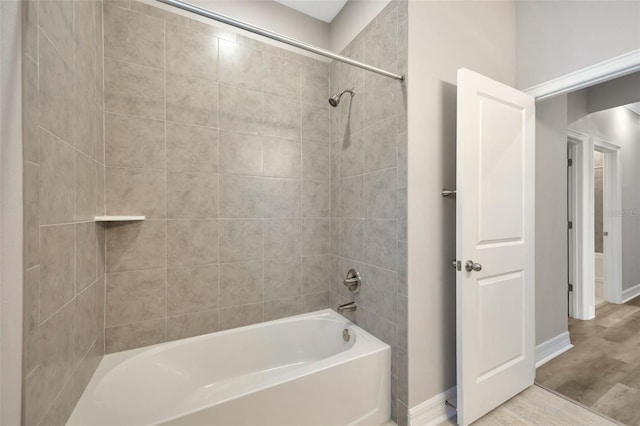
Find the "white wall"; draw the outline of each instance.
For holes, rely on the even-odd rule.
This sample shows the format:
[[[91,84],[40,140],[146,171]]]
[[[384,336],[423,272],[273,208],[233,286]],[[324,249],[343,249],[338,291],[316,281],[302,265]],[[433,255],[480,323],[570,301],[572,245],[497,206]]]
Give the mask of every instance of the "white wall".
[[[391,0],[349,0],[330,24],[330,49],[335,52],[341,52],[355,36],[359,34],[384,8]]]
[[[523,89],[640,48],[640,2],[636,0],[627,1],[623,0],[592,1],[584,0],[569,1],[561,0],[542,1],[536,0],[522,0],[516,2],[517,72],[516,83],[518,87]]]
[[[637,260],[640,249],[640,192],[637,187],[640,180],[640,139],[640,116],[622,106],[591,114],[569,125],[569,128],[591,136],[604,139],[621,146],[620,154],[621,158],[622,204],[623,215],[622,220],[622,290],[630,288],[640,283],[640,264]]]
[[[22,250],[22,177],[21,82],[21,9],[19,1],[0,1],[0,100],[0,182],[0,425],[19,425],[21,416],[22,336],[22,271],[23,267]]]
[[[443,199],[440,194],[442,188],[455,188],[456,150],[456,74],[458,68],[465,67],[510,85],[514,85],[515,67],[515,14],[513,2],[443,1],[409,1],[408,130],[408,193],[409,213],[408,217],[409,345],[409,396],[410,408],[456,384],[455,367],[455,272],[448,263],[455,257],[455,200]]]

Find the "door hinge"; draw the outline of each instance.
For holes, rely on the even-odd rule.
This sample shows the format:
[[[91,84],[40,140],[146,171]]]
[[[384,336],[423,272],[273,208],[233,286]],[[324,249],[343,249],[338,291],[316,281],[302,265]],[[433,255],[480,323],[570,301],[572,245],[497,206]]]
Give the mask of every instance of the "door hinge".
[[[572,292],[573,290],[573,284],[568,284],[569,290],[569,292]]]
[[[568,166],[571,167],[573,165],[573,161],[570,157],[568,160]]]
[[[457,397],[455,397],[445,400],[445,405],[450,407],[454,409],[457,409]]]
[[[573,229],[573,223],[574,222],[570,221],[568,223],[568,229]]]

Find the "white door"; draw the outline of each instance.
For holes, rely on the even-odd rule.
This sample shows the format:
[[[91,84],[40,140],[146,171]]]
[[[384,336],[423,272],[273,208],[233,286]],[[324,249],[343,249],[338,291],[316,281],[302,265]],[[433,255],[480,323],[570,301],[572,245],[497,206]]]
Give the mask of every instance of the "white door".
[[[531,96],[466,69],[459,69],[458,74],[457,103],[457,259],[461,262],[457,276],[457,406],[458,424],[467,425],[533,384],[535,373],[534,348],[534,259],[535,100]]]

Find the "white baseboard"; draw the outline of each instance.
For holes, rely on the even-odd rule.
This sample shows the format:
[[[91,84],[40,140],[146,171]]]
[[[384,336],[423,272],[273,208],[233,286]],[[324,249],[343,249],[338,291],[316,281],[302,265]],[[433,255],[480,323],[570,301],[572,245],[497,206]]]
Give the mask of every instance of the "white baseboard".
[[[537,368],[572,348],[574,348],[570,341],[570,336],[568,331],[567,331],[535,347],[535,352],[536,368]]]
[[[438,425],[450,418],[454,417],[456,413],[455,409],[445,404],[446,401],[456,397],[456,388],[455,386],[431,398],[409,409],[409,426],[433,426]]]
[[[625,303],[634,298],[640,295],[640,284],[638,284],[628,289],[623,290],[622,293],[622,299],[621,303]]]

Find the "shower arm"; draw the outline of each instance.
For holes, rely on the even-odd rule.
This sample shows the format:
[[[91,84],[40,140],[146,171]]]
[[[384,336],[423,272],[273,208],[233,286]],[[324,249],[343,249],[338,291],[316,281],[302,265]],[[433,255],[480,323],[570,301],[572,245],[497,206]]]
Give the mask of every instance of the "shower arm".
[[[312,45],[248,23],[241,21],[235,19],[179,0],[156,0],[162,3],[226,24],[238,28],[311,52],[326,57],[351,65],[388,77],[401,81],[405,81],[405,74],[397,74],[372,66]]]

